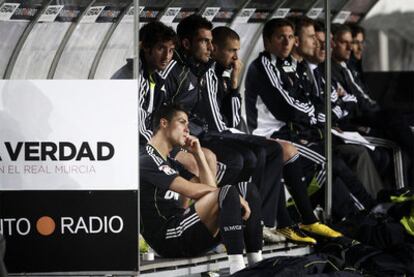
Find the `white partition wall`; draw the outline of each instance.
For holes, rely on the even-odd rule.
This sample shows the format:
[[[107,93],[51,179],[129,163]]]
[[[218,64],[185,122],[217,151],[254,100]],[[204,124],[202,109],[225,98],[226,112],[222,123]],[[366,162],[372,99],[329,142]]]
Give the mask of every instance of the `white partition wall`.
[[[240,92],[242,96],[243,100],[244,99],[245,91],[245,78],[247,73],[248,67],[253,61],[253,60],[257,58],[260,52],[264,50],[263,41],[261,36],[256,43],[252,51],[249,56],[244,60],[245,64],[245,68],[244,73],[242,77],[242,79],[240,83]],[[242,101],[242,114],[243,118],[246,118],[245,108],[244,101]]]
[[[25,29],[29,23],[27,22],[20,22],[4,21],[0,23],[0,76],[2,79],[5,72],[11,56],[19,39],[23,33]]]
[[[121,67],[126,63],[126,58],[133,58],[133,24],[129,19],[124,18],[117,27],[106,47],[100,60],[94,79],[108,79]]]
[[[239,52],[239,58],[241,58],[243,62],[246,62],[248,57],[246,56],[248,51],[251,46],[252,43],[256,43],[252,40],[256,33],[260,31],[261,23],[241,23],[243,24],[238,24],[232,27],[239,34],[240,38],[241,48]]]
[[[62,54],[53,79],[87,79],[92,64],[100,44],[112,23],[80,23],[72,35]]]
[[[71,23],[69,22],[55,22],[49,23],[44,22],[36,24],[30,33],[18,57],[11,76],[11,79],[46,79],[54,57],[63,38]]]

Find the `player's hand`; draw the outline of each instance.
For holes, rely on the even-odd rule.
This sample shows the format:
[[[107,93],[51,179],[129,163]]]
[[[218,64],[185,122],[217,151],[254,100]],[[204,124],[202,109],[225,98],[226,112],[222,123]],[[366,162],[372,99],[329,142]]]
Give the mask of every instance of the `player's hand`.
[[[251,212],[248,202],[244,199],[244,198],[240,196],[240,202],[241,206],[244,211],[244,214],[242,216],[243,220],[247,221],[250,216]]]
[[[190,152],[194,154],[198,154],[198,153],[202,152],[201,145],[198,138],[194,136],[190,135],[186,138],[186,140],[184,148],[188,150]]]
[[[240,77],[241,72],[243,67],[243,64],[241,60],[239,59],[233,61],[232,66],[233,69],[231,73],[231,78],[232,88],[237,90]]]
[[[369,134],[370,130],[370,128],[365,126],[358,126],[357,128],[358,132],[362,133],[366,135]]]
[[[347,95],[347,93],[343,87],[339,84],[338,83],[338,87],[337,90],[336,90],[339,97],[343,97],[343,96]]]

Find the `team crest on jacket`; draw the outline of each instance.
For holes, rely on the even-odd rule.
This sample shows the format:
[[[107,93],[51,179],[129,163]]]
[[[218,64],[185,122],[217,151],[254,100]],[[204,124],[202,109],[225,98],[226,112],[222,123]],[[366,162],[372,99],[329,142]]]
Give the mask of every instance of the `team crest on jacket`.
[[[178,173],[168,165],[164,164],[164,165],[159,166],[159,170],[164,172],[165,174],[170,175],[171,175]]]
[[[188,90],[189,91],[193,90],[195,87],[191,82],[190,82]]]
[[[283,70],[287,73],[292,73],[296,71],[294,69],[293,66],[289,65],[285,65],[284,67],[283,65]]]

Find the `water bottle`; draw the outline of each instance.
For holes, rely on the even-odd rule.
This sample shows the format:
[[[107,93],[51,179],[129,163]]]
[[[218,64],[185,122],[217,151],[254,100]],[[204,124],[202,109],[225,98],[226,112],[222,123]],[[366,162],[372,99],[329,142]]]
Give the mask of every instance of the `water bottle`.
[[[145,261],[153,261],[155,257],[154,250],[150,247],[148,247],[148,251],[145,253],[143,253],[142,259]]]
[[[140,233],[139,238],[139,251],[142,255],[142,259],[145,261],[153,261],[155,256],[154,251],[146,242],[144,238],[143,238]]]

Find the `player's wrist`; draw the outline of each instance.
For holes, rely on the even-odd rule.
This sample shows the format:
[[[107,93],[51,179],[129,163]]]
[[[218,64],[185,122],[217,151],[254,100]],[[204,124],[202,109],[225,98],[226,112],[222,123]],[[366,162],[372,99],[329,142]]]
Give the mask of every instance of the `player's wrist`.
[[[205,156],[204,155],[204,154],[201,148],[200,146],[200,148],[195,150],[193,154],[195,157],[195,158],[199,160],[200,159]]]

